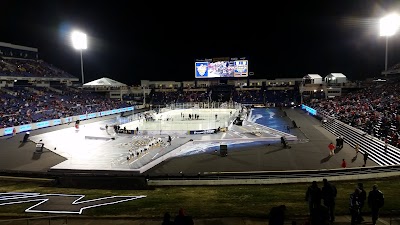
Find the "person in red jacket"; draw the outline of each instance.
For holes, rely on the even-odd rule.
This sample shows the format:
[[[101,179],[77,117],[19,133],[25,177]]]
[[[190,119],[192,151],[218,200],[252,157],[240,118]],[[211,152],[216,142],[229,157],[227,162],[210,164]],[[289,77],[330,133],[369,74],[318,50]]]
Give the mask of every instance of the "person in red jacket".
[[[336,153],[334,151],[336,147],[335,146],[332,142],[328,145],[328,147],[330,152],[330,156],[334,155]]]
[[[346,163],[345,159],[342,159],[342,163],[341,166],[342,168],[346,168],[347,167],[347,163]]]

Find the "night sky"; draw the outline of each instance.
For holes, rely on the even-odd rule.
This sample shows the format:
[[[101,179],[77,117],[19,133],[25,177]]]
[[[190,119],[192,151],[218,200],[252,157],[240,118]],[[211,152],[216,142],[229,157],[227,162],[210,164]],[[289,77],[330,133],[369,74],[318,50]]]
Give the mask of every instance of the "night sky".
[[[141,1],[99,0],[95,1],[55,0],[42,1],[12,0],[2,0],[0,18],[0,41],[20,45],[38,48],[40,58],[80,78],[80,52],[72,48],[69,34],[74,29],[78,29],[88,34],[88,49],[83,52],[84,69],[86,82],[103,77],[108,77],[130,85],[139,84],[141,79],[158,80],[194,80],[194,59],[220,57],[248,57],[250,70],[256,74],[250,78],[299,78],[313,72],[324,76],[332,72],[341,72],[352,80],[363,79],[376,76],[384,69],[385,57],[385,38],[379,36],[379,18],[390,12],[400,12],[400,1],[361,0],[253,1],[163,1]],[[389,39],[389,67],[400,61],[400,33]]]

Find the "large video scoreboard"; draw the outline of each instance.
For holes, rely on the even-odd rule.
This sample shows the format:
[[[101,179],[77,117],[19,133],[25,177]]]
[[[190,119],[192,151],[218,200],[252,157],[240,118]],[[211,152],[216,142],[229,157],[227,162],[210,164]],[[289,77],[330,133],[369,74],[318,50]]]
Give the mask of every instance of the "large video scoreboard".
[[[195,62],[195,78],[222,78],[222,77],[226,78],[233,77],[248,77],[248,59],[226,58],[218,58],[220,59],[199,60]]]

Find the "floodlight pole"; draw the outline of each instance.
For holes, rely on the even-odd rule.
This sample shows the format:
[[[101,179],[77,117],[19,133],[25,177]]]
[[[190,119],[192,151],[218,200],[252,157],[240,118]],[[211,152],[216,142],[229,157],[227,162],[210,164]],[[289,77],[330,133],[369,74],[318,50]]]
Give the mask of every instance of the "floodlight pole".
[[[84,84],[84,75],[83,64],[83,60],[82,47],[80,50],[81,64],[81,69],[82,83],[82,87]]]
[[[387,71],[388,57],[388,42],[389,36],[386,36],[386,43],[385,58],[385,73]]]

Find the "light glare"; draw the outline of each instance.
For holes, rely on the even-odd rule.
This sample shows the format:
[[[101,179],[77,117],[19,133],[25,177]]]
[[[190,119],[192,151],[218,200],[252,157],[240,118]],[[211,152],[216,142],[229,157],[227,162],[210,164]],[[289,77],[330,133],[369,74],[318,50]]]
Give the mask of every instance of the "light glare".
[[[86,34],[79,31],[74,31],[71,36],[72,40],[73,47],[78,50],[87,49],[87,39]]]
[[[397,31],[400,25],[400,16],[394,13],[389,15],[388,15],[380,19],[380,36],[390,36],[394,35]]]

